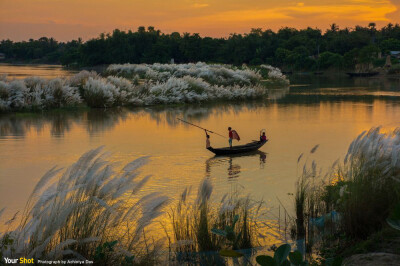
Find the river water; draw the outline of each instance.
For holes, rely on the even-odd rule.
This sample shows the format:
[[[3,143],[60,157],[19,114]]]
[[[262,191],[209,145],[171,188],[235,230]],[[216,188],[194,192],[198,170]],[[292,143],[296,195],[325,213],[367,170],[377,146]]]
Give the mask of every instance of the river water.
[[[210,178],[214,187],[213,194],[216,200],[226,193],[233,195],[251,195],[254,199],[265,200],[266,219],[276,219],[280,203],[291,212],[294,198],[288,194],[294,192],[297,173],[302,166],[297,164],[297,157],[304,152],[309,164],[314,159],[325,171],[337,158],[343,158],[351,141],[364,130],[381,125],[386,128],[393,128],[400,125],[400,81],[396,79],[352,79],[340,76],[324,76],[298,75],[290,78],[292,86],[289,91],[275,93],[269,100],[224,104],[194,105],[179,107],[158,107],[78,111],[58,111],[30,114],[10,114],[0,115],[0,208],[7,207],[5,217],[10,217],[18,210],[22,210],[27,199],[34,186],[44,173],[55,165],[66,167],[73,163],[86,151],[104,145],[106,150],[111,152],[112,159],[123,163],[142,156],[151,156],[151,162],[143,167],[142,174],[153,176],[144,188],[145,192],[161,191],[175,200],[188,185],[195,189],[204,178]],[[259,152],[248,156],[232,157],[215,157],[205,147],[205,135],[203,131],[179,122],[178,117],[227,136],[227,127],[232,126],[240,135],[243,143],[258,138],[260,129],[266,129],[269,141]],[[40,76],[51,77],[72,75],[68,71],[52,66],[48,73],[45,67],[37,68],[30,66],[25,70],[15,70],[21,77],[40,72]],[[211,134],[211,143],[213,147],[227,146],[227,139]],[[316,144],[321,145],[315,154],[308,153]],[[8,71],[3,64],[0,68],[0,74]]]

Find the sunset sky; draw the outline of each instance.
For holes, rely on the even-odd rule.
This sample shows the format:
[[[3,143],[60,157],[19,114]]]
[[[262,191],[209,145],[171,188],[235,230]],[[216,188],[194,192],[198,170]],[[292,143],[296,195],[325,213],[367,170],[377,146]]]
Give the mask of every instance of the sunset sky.
[[[97,36],[102,32],[110,32],[116,28],[123,30],[136,30],[138,26],[152,26],[166,33],[177,31],[182,32],[199,33],[203,36],[225,37],[232,33],[247,33],[252,28],[269,28],[276,30],[284,26],[300,28],[309,26],[324,29],[328,28],[330,24],[335,23],[342,27],[360,25],[366,26],[370,22],[374,22],[380,27],[390,22],[394,24],[400,22],[400,0],[303,0],[299,1],[285,0],[278,1],[264,0],[0,0],[0,39],[9,39],[18,41],[45,36],[55,38],[61,41],[65,41],[81,37],[85,40]]]

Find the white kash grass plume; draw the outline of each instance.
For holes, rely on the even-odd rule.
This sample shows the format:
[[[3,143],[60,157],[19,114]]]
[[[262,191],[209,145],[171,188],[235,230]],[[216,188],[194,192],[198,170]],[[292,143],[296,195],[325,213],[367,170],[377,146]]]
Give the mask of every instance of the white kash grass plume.
[[[301,153],[298,158],[297,161],[297,163],[299,163],[304,154],[305,153]]]
[[[135,86],[130,80],[120,77],[113,76],[109,76],[108,78],[107,76],[107,81],[113,85],[118,89],[113,91],[114,94],[115,102],[116,105],[125,105],[131,103],[133,98],[137,96],[138,90]]]
[[[134,91],[134,87],[131,81],[127,79],[122,77],[112,76],[108,76],[107,79],[108,83],[109,82],[120,89],[121,91],[132,92]]]
[[[315,153],[319,146],[319,144],[316,145],[312,148],[310,152],[311,154]]]
[[[98,79],[99,77],[99,76],[95,71],[91,71],[83,70],[68,79],[70,80],[68,81],[71,86],[76,87],[83,86],[85,83],[90,77],[94,79]]]
[[[1,209],[0,210],[0,219],[2,215],[6,208],[5,207]]]
[[[0,99],[4,99],[4,100],[8,99],[9,95],[9,87],[8,83],[5,82],[0,80]]]
[[[247,68],[243,70],[231,67],[233,66],[215,64],[209,65],[202,62],[199,62],[195,64],[191,63],[187,64],[152,64],[154,65],[142,64],[139,65],[135,64],[110,65],[106,71],[110,73],[120,75],[131,75],[135,74],[155,80],[160,81],[164,81],[172,76],[180,78],[181,77],[188,76],[202,78],[209,82],[214,83],[218,82],[226,85],[241,84],[241,85],[248,84],[252,84],[262,79],[260,74]]]
[[[32,89],[31,90],[30,94],[31,102],[31,106],[33,107],[37,107],[41,108],[45,104],[42,98],[43,92],[43,88],[41,87],[42,86],[38,84]]]
[[[59,173],[62,169],[57,169],[57,167],[55,166],[43,175],[43,176],[39,181],[34,188],[32,192],[31,197],[36,195],[47,183]]]
[[[70,245],[77,243],[77,241],[73,239],[68,239],[56,245],[48,254],[49,257],[53,258],[57,258],[62,254],[62,250],[63,250]]]
[[[208,179],[204,179],[200,184],[198,189],[198,193],[196,201],[196,204],[200,206],[207,202],[209,199],[212,193],[213,188],[210,180]]]
[[[62,88],[62,95],[63,93],[62,99],[63,105],[67,106],[71,106],[79,104],[82,102],[82,99],[79,93],[79,91],[77,87],[71,87],[67,85],[64,85]]]
[[[230,200],[226,200],[228,201],[224,201],[220,207],[219,211],[221,215],[222,214],[228,212],[232,212],[237,206],[237,202],[235,203]]]
[[[151,201],[148,200],[142,203],[142,216],[137,221],[136,235],[140,237],[140,234],[146,226],[150,225],[151,222],[156,218],[163,214],[162,210],[167,203],[168,203],[169,199],[167,196],[161,196],[157,195],[157,197],[152,198]]]
[[[370,129],[368,132],[364,131],[350,144],[344,163],[349,165],[350,169],[348,176],[350,179],[354,172],[352,166],[357,162],[361,162],[361,171],[368,171],[368,169],[375,169],[379,170],[381,174],[381,178],[389,178],[400,179],[400,164],[398,158],[400,150],[400,134],[399,127],[386,133],[382,131],[380,127]]]
[[[93,255],[89,247],[77,250],[75,248],[95,242],[103,243],[108,241],[117,240],[123,247],[136,248],[141,242],[141,232],[156,218],[162,214],[162,209],[168,201],[167,197],[154,193],[140,198],[136,196],[140,189],[147,181],[149,177],[137,180],[140,167],[147,163],[148,158],[140,158],[128,164],[119,171],[115,170],[115,164],[108,160],[107,154],[102,153],[102,147],[90,151],[81,156],[77,162],[63,172],[58,169],[54,168],[47,172],[35,187],[27,205],[19,226],[8,234],[15,240],[8,251],[1,248],[1,252],[6,255],[10,255],[11,250],[15,250],[13,256],[26,256],[38,258],[57,258],[71,254],[77,257],[85,257]],[[130,232],[134,232],[133,236]]]
[[[83,87],[83,95],[86,102],[89,106],[94,107],[109,107],[113,105],[114,101],[114,95],[118,94],[117,89],[113,84],[109,83],[104,79],[94,79],[90,76]]]
[[[10,106],[14,108],[19,109],[27,107],[28,103],[27,101],[29,96],[29,90],[25,85],[23,81],[19,80],[15,80],[9,83],[9,96]]]
[[[8,111],[10,108],[10,102],[0,99],[0,111]]]
[[[188,196],[189,195],[190,195],[191,190],[191,186],[188,187],[187,186],[183,192],[182,192],[181,196],[181,200],[182,202],[186,202],[186,200]]]
[[[82,101],[81,100],[78,89],[77,87],[72,87],[68,84],[67,84],[65,80],[58,78],[49,81],[46,89],[47,93],[57,106],[70,106],[78,104]]]
[[[285,75],[283,75],[283,74],[279,68],[276,68],[269,65],[264,65],[264,64],[259,67],[269,70],[268,71],[268,78],[275,80],[280,80],[284,83],[289,84],[289,82]]]
[[[73,106],[81,103],[81,98],[79,94],[78,88],[69,86],[64,79],[56,78],[57,79],[48,80],[38,77],[30,77],[23,80],[16,80],[9,83],[0,82],[0,98],[1,104],[0,109],[5,110],[14,110],[23,109],[40,108],[38,109],[65,106]]]
[[[34,76],[30,77],[28,77],[24,79],[24,81],[25,85],[29,88],[33,88],[37,86],[42,87],[43,87],[47,84],[47,80],[44,79],[40,77]]]

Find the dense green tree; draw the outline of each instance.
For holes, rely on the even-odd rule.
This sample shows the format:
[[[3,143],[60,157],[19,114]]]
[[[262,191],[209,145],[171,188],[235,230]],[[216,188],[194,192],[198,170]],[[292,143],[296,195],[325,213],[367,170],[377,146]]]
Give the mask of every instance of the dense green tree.
[[[323,69],[331,69],[329,68],[339,69],[343,68],[344,64],[344,59],[341,55],[327,51],[322,53],[321,52],[319,59],[318,58],[320,68]]]
[[[246,34],[232,34],[227,38],[219,38],[203,37],[198,34],[182,33],[174,32],[169,34],[165,34],[151,26],[147,27],[140,26],[136,31],[122,31],[117,29],[109,34],[102,33],[97,37],[84,42],[80,39],[67,42],[58,42],[52,38],[43,37],[37,40],[31,39],[27,41],[17,42],[6,40],[0,41],[0,52],[6,54],[6,62],[21,62],[60,63],[64,65],[87,66],[115,63],[166,63],[174,59],[175,63],[195,62],[200,61],[240,65],[244,63],[254,65],[265,63],[276,65],[286,70],[343,69],[353,68],[358,64],[376,62],[378,53],[386,54],[392,50],[400,50],[400,25],[389,24],[379,30],[374,23],[369,23],[367,27],[357,26],[352,29],[348,28],[340,28],[334,22],[330,28],[323,33],[318,29],[309,28],[299,29],[285,27],[275,32],[269,29],[253,28]]]
[[[385,40],[381,42],[380,46],[383,52],[396,51],[400,51],[400,40],[395,39],[391,38],[386,40]]]

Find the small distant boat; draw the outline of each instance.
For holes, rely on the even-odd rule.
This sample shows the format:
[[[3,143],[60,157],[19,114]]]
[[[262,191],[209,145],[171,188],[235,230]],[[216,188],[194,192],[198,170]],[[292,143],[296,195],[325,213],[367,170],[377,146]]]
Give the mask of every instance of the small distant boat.
[[[213,147],[207,148],[207,149],[217,155],[227,155],[245,153],[255,151],[262,147],[268,140],[264,141],[254,141],[244,145],[233,146],[232,148],[228,147],[220,148],[211,148]]]
[[[345,73],[351,77],[369,77],[374,76],[379,74],[379,72],[347,72],[348,73]]]
[[[293,71],[282,71],[282,74],[286,75],[290,75],[293,74]]]
[[[324,72],[320,71],[316,71],[315,73],[314,71],[314,75],[323,75]]]

